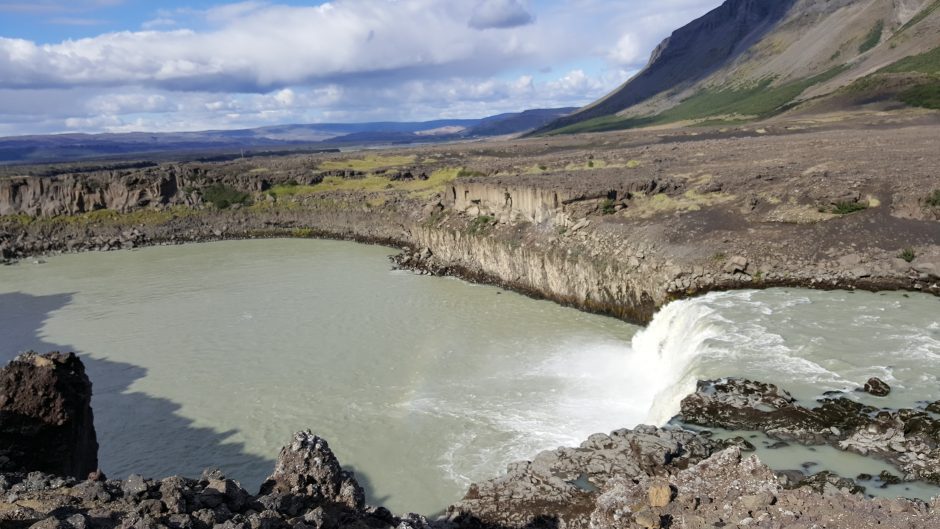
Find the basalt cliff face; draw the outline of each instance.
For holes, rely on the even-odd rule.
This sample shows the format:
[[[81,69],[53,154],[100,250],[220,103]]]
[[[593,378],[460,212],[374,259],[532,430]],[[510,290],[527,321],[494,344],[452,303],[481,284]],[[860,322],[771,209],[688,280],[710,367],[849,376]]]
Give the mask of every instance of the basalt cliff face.
[[[826,288],[906,289],[940,294],[940,207],[933,201],[937,152],[931,139],[938,129],[932,125],[873,128],[865,131],[731,132],[702,137],[685,133],[610,136],[600,147],[591,139],[539,141],[427,148],[360,158],[355,155],[300,156],[208,164],[168,164],[136,170],[0,178],[0,258],[10,261],[64,251],[132,249],[141,246],[211,240],[281,236],[345,238],[406,248],[397,261],[403,267],[497,284],[587,310],[644,322],[667,301],[717,289],[782,286]],[[882,151],[869,148],[872,140],[886,147]]]

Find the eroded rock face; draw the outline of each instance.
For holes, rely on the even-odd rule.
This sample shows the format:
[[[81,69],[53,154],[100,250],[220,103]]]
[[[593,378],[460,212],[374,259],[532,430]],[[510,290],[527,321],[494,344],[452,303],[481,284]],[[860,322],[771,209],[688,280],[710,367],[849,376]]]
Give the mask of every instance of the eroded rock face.
[[[64,354],[55,352],[43,355],[28,353],[19,356],[0,371],[0,456],[6,459],[1,470],[25,472],[39,471],[57,475],[84,478],[97,469],[97,442],[91,406],[92,385],[79,358],[73,353]]]
[[[922,411],[907,409],[896,410],[880,409],[859,403],[846,398],[820,399],[820,406],[812,409],[799,405],[791,395],[773,385],[741,379],[725,379],[717,381],[700,382],[696,392],[682,400],[681,417],[686,423],[718,428],[762,431],[772,438],[809,445],[827,444],[845,450],[886,460],[905,472],[905,480],[921,480],[940,484],[940,421]]]

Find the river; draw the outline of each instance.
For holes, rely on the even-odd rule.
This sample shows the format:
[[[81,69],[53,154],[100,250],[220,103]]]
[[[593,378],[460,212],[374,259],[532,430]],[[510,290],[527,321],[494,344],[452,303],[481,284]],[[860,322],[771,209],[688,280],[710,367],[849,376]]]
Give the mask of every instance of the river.
[[[338,456],[367,488],[369,500],[396,511],[437,512],[463,495],[469,482],[497,476],[510,461],[531,458],[540,450],[579,443],[589,435],[645,422],[664,423],[676,413],[679,401],[700,377],[745,376],[783,385],[801,399],[813,399],[826,390],[852,389],[872,376],[880,376],[896,388],[888,400],[853,394],[857,398],[881,405],[910,406],[916,401],[940,399],[940,299],[917,294],[826,292],[780,289],[713,294],[668,305],[646,329],[485,286],[391,270],[388,248],[333,241],[265,239],[58,256],[41,265],[26,263],[0,268],[0,361],[28,349],[76,351],[82,355],[94,384],[94,406],[102,469],[115,478],[134,472],[148,476],[197,475],[206,467],[218,467],[253,491],[271,471],[276,454],[295,430],[310,429],[329,440]]]

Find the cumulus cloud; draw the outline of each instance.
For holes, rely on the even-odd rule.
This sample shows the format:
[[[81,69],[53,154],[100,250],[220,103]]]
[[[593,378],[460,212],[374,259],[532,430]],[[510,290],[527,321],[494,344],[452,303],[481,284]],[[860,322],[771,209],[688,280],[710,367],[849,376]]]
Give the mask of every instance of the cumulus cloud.
[[[462,2],[439,0],[337,0],[317,6],[294,6],[250,0],[203,9],[158,9],[139,31],[125,31],[51,44],[0,37],[0,134],[67,131],[182,130],[245,127],[291,122],[418,120],[446,117],[475,117],[530,108],[584,105],[616,87],[643,65],[653,47],[674,28],[719,4],[721,0],[665,0],[661,3],[615,0],[561,0],[530,5],[526,0],[482,0]],[[71,3],[39,0],[36,4],[49,9],[121,0],[77,0]],[[0,1],[0,11],[20,3]]]
[[[200,32],[189,30],[121,32],[49,45],[38,45],[30,41],[0,38],[0,87],[45,87],[87,85],[146,84],[180,90],[266,91],[287,86],[360,75],[380,76],[406,71],[413,75],[441,68],[461,69],[469,74],[492,73],[512,62],[533,55],[545,55],[558,49],[535,34],[508,38],[474,31],[466,22],[477,16],[486,16],[482,23],[507,25],[520,19],[511,6],[521,6],[514,0],[485,0],[482,11],[471,14],[467,6],[431,0],[344,0],[312,7],[298,7],[249,2],[220,6],[204,13],[212,29]]]
[[[524,5],[518,0],[481,0],[476,6],[469,21],[470,27],[477,29],[503,29],[526,25],[534,22],[534,17]]]

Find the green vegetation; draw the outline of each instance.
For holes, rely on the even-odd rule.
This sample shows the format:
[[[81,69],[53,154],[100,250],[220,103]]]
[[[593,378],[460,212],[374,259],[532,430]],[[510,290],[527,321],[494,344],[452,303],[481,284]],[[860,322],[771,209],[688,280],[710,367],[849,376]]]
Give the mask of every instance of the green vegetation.
[[[772,86],[774,78],[767,78],[748,87],[739,87],[716,90],[704,89],[683,101],[674,107],[654,116],[624,118],[617,116],[606,116],[574,124],[552,132],[551,134],[566,134],[582,132],[593,132],[628,129],[640,127],[723,116],[747,116],[760,119],[770,117],[791,108],[793,100],[806,90],[814,85],[830,80],[845,70],[847,66],[839,66],[816,76],[790,82],[777,86]]]
[[[245,192],[240,191],[230,186],[223,184],[215,184],[204,189],[202,192],[203,199],[207,202],[212,204],[218,209],[226,209],[237,204],[247,204],[250,200],[250,194]]]
[[[907,105],[940,110],[940,78],[934,83],[917,85],[902,92],[898,95],[898,99]]]
[[[878,20],[863,40],[859,47],[859,53],[864,53],[874,48],[880,43],[883,34],[885,23],[884,25],[884,20]]]
[[[906,57],[880,70],[880,72],[889,73],[903,73],[916,72],[928,74],[940,74],[940,46],[927,52],[920,54]]]
[[[371,174],[363,178],[349,179],[333,176],[324,178],[322,182],[314,185],[299,185],[292,183],[276,185],[267,191],[268,194],[277,198],[314,195],[319,193],[334,192],[349,192],[356,191],[381,193],[388,192],[405,192],[419,197],[429,196],[442,189],[445,184],[454,180],[464,170],[455,168],[439,169],[431,173],[427,180],[414,179],[393,181],[383,175]]]
[[[926,200],[926,204],[930,207],[940,208],[940,189],[936,189],[938,190],[934,190],[932,194],[928,196]]]
[[[457,178],[476,177],[483,177],[488,176],[484,172],[476,170],[472,170],[465,168],[461,168],[457,174]]]
[[[273,185],[267,192],[268,194],[277,198],[309,194],[315,192],[317,186],[305,185],[300,185],[295,182]]]
[[[902,259],[909,263],[913,261],[916,257],[915,251],[911,248],[907,248],[898,253],[898,258]]]
[[[296,228],[291,232],[291,236],[297,238],[314,238],[315,234],[314,230],[310,228]]]
[[[360,159],[351,159],[345,160],[327,161],[320,164],[319,169],[324,170],[339,170],[372,171],[382,168],[398,167],[400,166],[414,164],[416,160],[415,155],[401,156],[387,156],[371,155]]]
[[[468,228],[468,232],[472,234],[480,234],[485,232],[495,221],[493,217],[486,215],[481,215],[473,220],[470,224]]]
[[[863,202],[838,202],[833,207],[831,211],[833,214],[846,215],[868,209],[868,204]]]
[[[606,199],[602,204],[601,210],[604,215],[613,215],[616,211],[616,207],[614,201],[610,199]]]
[[[936,0],[935,2],[923,9],[897,31],[896,35],[901,33],[916,25],[932,14],[936,10],[940,9],[940,0]]]

